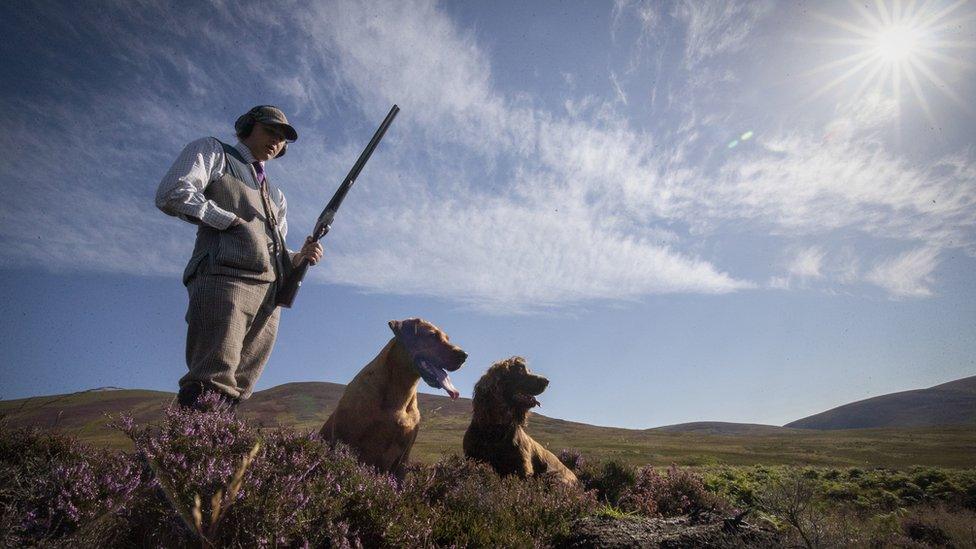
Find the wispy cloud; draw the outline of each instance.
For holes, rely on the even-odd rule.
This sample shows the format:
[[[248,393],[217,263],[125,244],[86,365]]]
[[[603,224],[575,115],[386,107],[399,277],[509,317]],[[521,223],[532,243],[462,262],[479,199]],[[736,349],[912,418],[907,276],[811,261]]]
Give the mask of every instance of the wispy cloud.
[[[789,288],[791,279],[857,281],[858,254],[810,242],[839,230],[922,245],[934,266],[940,248],[972,246],[976,214],[976,167],[971,150],[925,162],[909,162],[890,152],[878,136],[894,109],[883,97],[842,108],[830,119],[811,128],[769,129],[738,155],[708,145],[725,112],[696,103],[690,81],[667,92],[675,107],[653,132],[632,123],[624,112],[638,103],[637,94],[627,97],[619,72],[611,71],[609,96],[574,95],[575,77],[567,76],[565,111],[552,112],[521,91],[499,89],[490,55],[434,2],[296,4],[270,15],[249,7],[231,12],[208,10],[214,30],[198,50],[177,50],[187,29],[163,10],[117,4],[119,19],[49,15],[59,29],[87,40],[109,40],[128,71],[113,75],[113,86],[69,88],[59,98],[12,98],[28,115],[7,123],[0,145],[24,150],[0,170],[6,180],[32,190],[0,205],[3,265],[31,261],[62,269],[101,269],[147,274],[178,273],[192,242],[192,227],[162,215],[151,206],[153,188],[182,143],[228,126],[241,109],[276,96],[306,131],[285,160],[270,168],[289,196],[292,232],[310,226],[323,198],[323,174],[344,174],[371,128],[395,101],[404,109],[337,222],[324,268],[316,269],[317,278],[377,292],[442,297],[494,312],[521,312],[595,300],[629,300],[660,292],[724,293],[756,286],[703,252],[703,244],[724,228],[779,239],[796,255],[769,285]],[[678,4],[672,16],[685,23],[685,66],[704,67],[724,54],[742,51],[750,30],[769,12],[770,4],[687,3]],[[874,266],[868,280],[895,293],[922,295],[933,282],[920,257],[898,260],[921,274],[898,286],[887,263]],[[613,17],[637,16],[642,26],[661,28],[661,10],[618,2]],[[255,27],[270,33],[254,43],[238,41],[238,30]],[[256,81],[261,90],[216,101],[228,90],[247,90]],[[717,65],[708,78],[723,78],[730,70]],[[226,59],[244,60],[229,69]],[[49,234],[66,235],[51,243]]]
[[[796,254],[788,268],[790,274],[794,276],[806,278],[820,278],[824,275],[821,273],[825,251],[815,246],[802,249]]]
[[[657,2],[634,0],[614,0],[614,4],[611,13],[611,37],[616,41],[616,32],[622,24],[623,20],[632,14],[636,16],[636,20],[640,23],[641,34],[643,38],[661,22],[661,10],[664,9],[664,5]]]
[[[616,94],[617,98],[623,105],[627,105],[627,97],[623,90],[622,91],[621,85],[615,72],[611,70],[610,75],[610,81]]]
[[[589,111],[594,118],[557,119],[547,112],[514,104],[492,88],[490,63],[474,42],[431,3],[405,2],[380,6],[351,3],[314,7],[312,13],[261,19],[270,25],[301,26],[310,60],[286,68],[272,65],[256,48],[225,38],[223,54],[244,56],[251,70],[267,71],[276,91],[298,103],[317,93],[323,84],[315,75],[315,67],[331,66],[334,84],[365,113],[380,113],[395,100],[405,108],[384,148],[383,166],[369,166],[372,185],[384,192],[369,194],[368,208],[351,203],[343,214],[347,241],[333,246],[322,278],[374,291],[441,296],[500,312],[521,311],[594,299],[628,299],[659,292],[726,292],[752,286],[675,247],[675,233],[650,225],[634,230],[632,216],[611,214],[626,197],[606,197],[607,192],[624,191],[614,179],[625,181],[647,171],[647,150],[614,114]],[[62,182],[79,166],[94,166],[110,184],[38,187],[25,204],[8,204],[1,234],[13,244],[30,219],[42,219],[57,234],[71,235],[56,242],[31,238],[4,249],[8,266],[24,258],[42,259],[53,268],[98,269],[143,273],[176,273],[191,242],[192,226],[177,226],[130,189],[112,190],[137,176],[148,196],[163,169],[144,169],[148,165],[164,166],[176,149],[174,135],[205,134],[224,124],[203,105],[169,116],[173,98],[149,94],[138,99],[118,93],[112,122],[91,129],[122,133],[121,125],[130,125],[130,136],[148,136],[124,150],[109,149],[77,129],[38,139],[32,170],[22,170],[44,181]],[[286,187],[292,199],[292,228],[310,224],[316,208],[310,197],[322,197],[318,174],[339,172],[342,159],[353,158],[358,144],[324,150],[307,137],[290,151],[289,179],[310,182]],[[136,63],[160,64],[177,79],[192,80],[188,100],[201,94],[196,86],[233,86],[253,75],[213,70],[209,84],[193,62],[173,63],[174,53],[131,30],[97,29],[122,44],[124,53]],[[101,91],[72,96],[73,104],[34,105],[42,118],[62,108],[65,119],[106,97]],[[71,159],[42,157],[41,144],[49,138],[64,141],[62,149],[83,152]],[[167,130],[167,145],[161,148],[148,137]],[[104,219],[99,223],[70,217],[69,210]],[[129,160],[149,148],[151,159]],[[85,29],[85,20],[61,23]],[[26,132],[8,135],[13,142],[24,138]],[[244,10],[239,19],[259,16]],[[166,234],[164,247],[157,235]]]
[[[939,263],[939,250],[928,246],[908,251],[880,262],[871,269],[866,276],[867,280],[888,291],[891,296],[898,298],[914,298],[931,296],[933,292],[930,287],[933,282],[933,274]]]
[[[971,158],[954,155],[944,157],[928,165],[919,165],[888,152],[872,138],[825,140],[808,133],[793,132],[761,140],[766,151],[748,157],[737,157],[723,166],[719,186],[707,206],[713,216],[731,215],[768,224],[777,231],[799,234],[814,234],[850,227],[877,237],[922,241],[941,246],[971,242],[976,221],[976,190],[970,185],[976,165]]]
[[[754,25],[775,6],[771,2],[762,1],[748,2],[728,2],[717,0],[700,1],[687,0],[677,3],[675,15],[687,23],[685,43],[685,59],[689,67],[694,67],[703,61],[720,54],[736,52],[744,48]]]
[[[413,111],[407,118],[426,137],[450,151],[451,158],[436,158],[439,170],[450,170],[450,182],[431,180],[423,173],[405,174],[406,158],[399,162],[399,185],[408,189],[409,200],[390,201],[389,206],[358,211],[357,245],[341,251],[328,270],[330,278],[378,290],[440,295],[505,310],[597,299],[629,299],[654,292],[724,292],[752,286],[673,246],[673,233],[665,231],[667,243],[657,239],[663,232],[645,223],[655,212],[634,212],[625,206],[632,193],[656,195],[667,184],[657,176],[652,141],[628,129],[626,123],[604,105],[594,104],[566,120],[547,112],[516,105],[495,90],[486,77],[492,69],[480,51],[439,12],[408,5],[381,10],[398,23],[388,32],[359,36],[355,41],[343,38],[373,13],[369,10],[348,5],[325,40],[332,47],[341,49],[350,69],[341,73],[368,102],[382,104],[404,96],[403,104]],[[415,250],[396,268],[383,262],[389,248]],[[502,167],[512,177],[485,177],[484,167]],[[397,228],[422,219],[424,230],[404,232]],[[411,157],[417,150],[406,146],[400,153]],[[444,127],[452,128],[449,141],[444,143]]]

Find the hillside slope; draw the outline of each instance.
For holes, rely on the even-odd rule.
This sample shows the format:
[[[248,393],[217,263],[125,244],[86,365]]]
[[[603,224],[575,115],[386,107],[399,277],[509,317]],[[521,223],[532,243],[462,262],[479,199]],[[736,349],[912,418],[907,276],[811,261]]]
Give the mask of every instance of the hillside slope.
[[[976,375],[925,389],[913,390],[883,395],[843,405],[787,424],[788,428],[829,430],[904,427],[925,427],[945,425],[976,425]]]
[[[684,430],[655,429],[637,430],[594,426],[532,414],[527,431],[555,453],[565,448],[579,449],[588,460],[614,459],[637,465],[782,464],[832,466],[874,466],[905,467],[915,465],[976,467],[976,426],[932,428],[834,431],[818,431],[707,422]],[[129,414],[140,424],[158,422],[174,397],[172,393],[138,390],[96,390],[77,393],[0,402],[0,432],[8,426],[33,426],[67,432],[99,447],[132,448],[124,434],[108,426],[109,415]],[[289,383],[256,393],[239,409],[239,413],[259,425],[269,428],[280,427],[317,431],[336,404],[345,386],[336,383]],[[468,398],[454,401],[442,396],[420,394],[422,424],[411,459],[429,463],[451,453],[462,453],[461,440],[470,420],[471,402]]]
[[[760,435],[779,434],[790,431],[790,429],[773,425],[711,421],[701,421],[669,425],[654,428],[651,430],[667,432],[682,432],[715,435],[737,436],[742,435]]]

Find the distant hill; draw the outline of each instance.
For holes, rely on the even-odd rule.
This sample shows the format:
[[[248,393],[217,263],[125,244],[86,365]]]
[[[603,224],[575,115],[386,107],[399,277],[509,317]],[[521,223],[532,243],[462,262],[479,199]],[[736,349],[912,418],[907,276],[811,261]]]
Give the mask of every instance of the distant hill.
[[[923,427],[953,425],[976,425],[976,375],[929,388],[888,394],[851,403],[789,423],[786,428],[830,430],[903,427]]]
[[[601,427],[532,414],[527,431],[555,453],[565,448],[579,449],[588,460],[614,459],[637,465],[781,464],[833,466],[849,465],[903,467],[914,465],[976,467],[976,454],[968,450],[976,446],[976,426],[900,429],[829,431],[778,428],[774,426],[710,422],[703,422],[643,430]],[[0,432],[7,426],[33,426],[67,432],[97,446],[128,449],[132,446],[124,434],[108,426],[109,415],[130,414],[139,425],[161,421],[166,407],[174,401],[174,393],[115,388],[0,402]],[[305,382],[282,385],[258,392],[239,408],[239,413],[259,426],[317,431],[338,402],[345,386],[331,383]],[[452,401],[444,396],[419,394],[422,424],[411,459],[430,463],[447,454],[462,452],[461,440],[471,418],[471,400]]]
[[[791,431],[787,428],[773,425],[740,423],[709,421],[693,422],[658,427],[651,430],[667,432],[681,432],[728,436],[781,434]]]
[[[0,402],[0,413],[14,426],[32,426],[69,432],[89,442],[107,447],[128,448],[131,444],[122,433],[110,426],[113,419],[123,413],[131,415],[138,425],[162,420],[166,408],[175,402],[175,393],[134,389],[98,388],[70,394],[35,397]],[[237,409],[242,416],[262,427],[284,427],[317,432],[337,404],[344,390],[344,385],[325,382],[300,382],[284,384],[255,393]],[[463,397],[454,402],[447,397],[420,393],[418,398],[424,429],[418,440],[437,447],[452,445],[460,448],[461,437],[470,420],[471,400]],[[583,425],[533,414],[533,423],[557,433]]]

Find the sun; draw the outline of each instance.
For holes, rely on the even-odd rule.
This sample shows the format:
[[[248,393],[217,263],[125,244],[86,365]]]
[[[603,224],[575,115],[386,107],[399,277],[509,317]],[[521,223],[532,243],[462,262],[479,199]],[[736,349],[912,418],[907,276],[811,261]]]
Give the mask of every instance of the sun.
[[[900,62],[918,53],[920,41],[920,32],[916,29],[903,24],[895,24],[883,29],[877,34],[876,41],[877,52],[879,56],[891,62]]]
[[[907,87],[930,121],[935,122],[930,99],[932,89],[945,96],[966,112],[973,114],[972,109],[940,74],[948,68],[970,71],[976,68],[967,59],[976,47],[976,41],[955,39],[951,35],[965,21],[976,18],[976,11],[962,12],[962,8],[973,5],[966,0],[957,0],[950,4],[941,5],[933,1],[923,3],[875,0],[873,10],[864,3],[851,0],[850,5],[854,12],[841,19],[822,13],[814,13],[815,17],[842,31],[845,35],[821,39],[816,42],[848,47],[848,54],[803,73],[820,77],[825,73],[836,73],[834,77],[820,86],[807,100],[811,100],[848,81],[859,81],[854,93],[855,100],[870,89],[874,93],[889,95],[901,106],[903,92]]]

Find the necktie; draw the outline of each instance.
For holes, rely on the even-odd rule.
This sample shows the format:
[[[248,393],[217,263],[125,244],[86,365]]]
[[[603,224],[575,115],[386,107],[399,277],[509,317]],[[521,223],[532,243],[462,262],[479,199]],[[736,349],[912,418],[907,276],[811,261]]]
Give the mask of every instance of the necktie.
[[[257,161],[252,163],[255,171],[257,180],[260,186],[260,190],[267,218],[271,229],[274,230],[277,225],[277,220],[272,209],[270,196],[266,182],[265,174],[262,162]]]

